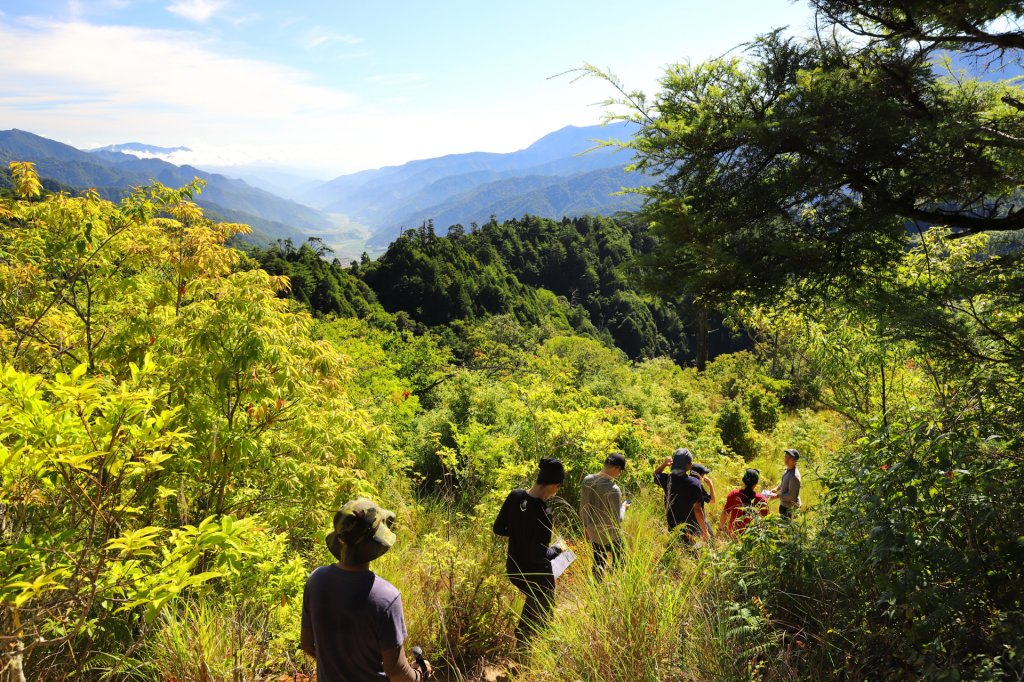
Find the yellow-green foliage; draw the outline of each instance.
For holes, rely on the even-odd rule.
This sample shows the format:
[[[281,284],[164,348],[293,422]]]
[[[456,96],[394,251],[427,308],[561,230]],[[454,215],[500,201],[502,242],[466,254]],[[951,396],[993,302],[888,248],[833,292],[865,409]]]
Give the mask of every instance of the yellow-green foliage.
[[[619,352],[553,323],[528,331],[509,318],[463,330],[477,351],[459,367],[433,335],[411,333],[392,320],[317,320],[279,294],[289,283],[255,268],[224,242],[245,226],[211,223],[191,200],[199,184],[182,189],[142,188],[116,206],[93,194],[5,200],[0,211],[0,505],[0,633],[14,633],[6,660],[35,676],[57,678],[87,671],[178,679],[250,679],[313,667],[297,650],[302,585],[311,568],[331,561],[322,541],[333,511],[356,494],[370,495],[399,513],[398,544],[374,566],[402,590],[410,636],[440,664],[465,672],[508,656],[521,599],[504,576],[504,541],[493,536],[490,523],[509,489],[531,485],[539,457],[561,457],[569,475],[554,505],[557,531],[577,547],[582,557],[561,585],[558,622],[567,635],[542,635],[525,679],[548,679],[556,659],[570,662],[584,679],[658,679],[678,674],[688,660],[681,631],[721,626],[722,610],[708,609],[703,622],[684,607],[711,586],[700,560],[680,554],[662,530],[660,493],[650,482],[652,467],[676,447],[688,446],[712,469],[720,501],[708,509],[711,520],[748,463],[760,464],[772,481],[782,447],[799,447],[812,467],[840,445],[840,428],[813,412],[786,413],[773,428],[751,433],[754,457],[748,462],[724,445],[717,423],[724,404],[782,392],[750,355],[715,361],[704,376],[660,358],[633,365]],[[580,481],[612,450],[624,451],[630,462],[620,484],[637,503],[629,518],[630,558],[618,578],[622,587],[608,603],[590,579],[576,508]],[[622,668],[587,668],[585,659],[598,628],[615,635],[602,646],[645,659],[641,676],[629,678]]]
[[[125,651],[132,645],[130,631],[145,632],[161,611],[188,597],[219,595],[273,623],[274,633],[287,633],[287,644],[276,644],[279,663],[294,651],[296,607],[311,542],[330,512],[353,494],[375,492],[364,471],[371,463],[386,468],[397,459],[393,432],[347,399],[353,373],[348,358],[327,341],[315,339],[312,317],[276,295],[288,282],[257,270],[236,268],[243,257],[223,242],[245,226],[213,225],[189,199],[196,186],[175,191],[158,186],[137,191],[117,206],[90,194],[5,202],[0,238],[0,503],[4,510],[0,530],[0,630],[28,643],[18,662],[35,676],[59,676],[85,666],[96,651]]]

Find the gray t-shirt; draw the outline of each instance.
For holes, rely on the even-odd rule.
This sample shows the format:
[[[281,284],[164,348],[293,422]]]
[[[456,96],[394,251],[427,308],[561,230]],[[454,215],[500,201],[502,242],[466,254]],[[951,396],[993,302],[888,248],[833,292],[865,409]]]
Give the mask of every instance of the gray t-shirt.
[[[780,503],[780,507],[794,509],[801,507],[801,500],[799,495],[801,484],[801,477],[799,472],[795,467],[792,469],[786,469],[781,478],[778,496]]]
[[[620,542],[622,538],[620,517],[622,501],[621,490],[612,478],[601,474],[590,474],[583,479],[580,497],[580,510],[582,519],[593,543],[600,545],[607,545]]]
[[[312,631],[316,650],[317,678],[319,682],[375,682],[387,679],[383,667],[382,652],[401,646],[406,638],[406,631],[400,593],[392,584],[370,571],[358,572],[346,571],[335,564],[316,568],[307,580],[303,594],[302,625]]]

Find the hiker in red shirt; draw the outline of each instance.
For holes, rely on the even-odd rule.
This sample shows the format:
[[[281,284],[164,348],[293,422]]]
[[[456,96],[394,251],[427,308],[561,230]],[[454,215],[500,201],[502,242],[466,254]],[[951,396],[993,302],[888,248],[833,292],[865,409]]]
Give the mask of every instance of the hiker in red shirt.
[[[721,530],[733,537],[737,533],[742,533],[749,524],[755,513],[766,517],[769,512],[767,499],[756,492],[755,488],[759,481],[759,470],[748,468],[742,478],[744,488],[736,489],[729,493],[721,515],[719,525]]]

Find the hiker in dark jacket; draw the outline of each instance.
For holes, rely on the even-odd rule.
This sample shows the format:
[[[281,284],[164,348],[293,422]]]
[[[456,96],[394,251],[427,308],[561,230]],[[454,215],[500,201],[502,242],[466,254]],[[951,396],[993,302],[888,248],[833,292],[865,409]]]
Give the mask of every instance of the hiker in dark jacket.
[[[547,501],[557,493],[565,477],[564,467],[559,460],[545,458],[540,461],[536,483],[529,490],[515,489],[506,498],[493,525],[494,533],[509,538],[506,563],[507,575],[514,586],[524,594],[526,600],[515,632],[518,644],[524,644],[533,632],[550,618],[554,604],[555,582],[550,563],[561,551],[551,546],[552,516]]]
[[[688,475],[693,462],[692,453],[686,448],[678,448],[671,458],[667,458],[654,470],[654,480],[664,491],[667,522],[669,530],[673,531],[677,526],[683,526],[681,536],[684,542],[693,543],[697,538],[710,539],[703,511],[704,490],[697,479]],[[663,473],[671,464],[670,474]]]

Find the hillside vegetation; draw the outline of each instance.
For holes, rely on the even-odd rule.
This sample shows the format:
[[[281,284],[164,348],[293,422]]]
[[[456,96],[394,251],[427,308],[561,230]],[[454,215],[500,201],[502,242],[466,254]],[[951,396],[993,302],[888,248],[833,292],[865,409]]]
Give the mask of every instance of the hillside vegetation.
[[[630,218],[520,219],[435,232],[430,222],[402,235],[380,259],[342,267],[316,240],[245,252],[230,247],[247,226],[212,221],[195,202],[201,181],[175,189],[152,183],[113,203],[94,191],[72,196],[41,184],[32,163],[12,162],[0,206],[0,679],[212,680],[308,680],[314,664],[297,650],[301,594],[310,569],[331,561],[323,540],[333,513],[344,501],[363,494],[398,512],[397,542],[373,567],[402,591],[410,644],[424,647],[443,679],[588,680],[1019,680],[1024,674],[1024,496],[1024,276],[1019,193],[1024,144],[1024,94],[1014,82],[994,80],[991,59],[1015,59],[1024,45],[1019,3],[813,0],[826,27],[855,33],[856,41],[760,36],[743,55],[669,68],[656,98],[624,91],[620,111],[639,131],[627,144],[651,178],[642,211]],[[650,473],[678,445],[709,466],[721,499],[749,465],[761,469],[764,488],[778,483],[784,447],[802,452],[803,506],[789,522],[774,512],[739,537],[683,548],[664,528],[664,500]],[[531,484],[540,457],[560,457],[568,475],[553,504],[555,529],[581,557],[558,582],[554,620],[518,651],[512,629],[522,599],[504,576],[504,543],[489,528],[508,490]],[[626,454],[625,560],[598,584],[577,512],[581,480],[613,450]],[[693,359],[678,330],[691,319],[706,333],[713,310],[749,336],[748,350]],[[950,48],[974,57],[982,79],[935,68]]]
[[[316,315],[367,313],[377,307],[399,316],[407,326],[438,333],[462,361],[473,355],[462,334],[465,327],[493,315],[508,315],[527,328],[558,321],[559,326],[621,350],[632,360],[668,357],[684,365],[692,361],[699,340],[695,309],[685,301],[675,306],[644,292],[633,279],[637,258],[650,253],[655,245],[642,224],[634,220],[587,216],[557,221],[526,215],[520,219],[469,226],[452,225],[445,236],[437,235],[431,222],[404,233],[375,262],[365,258],[346,267],[336,260],[327,262],[330,251],[317,239],[296,247],[288,241],[263,249],[245,249],[269,273],[289,276],[292,286],[286,294],[309,305]],[[715,328],[706,331],[713,354],[751,347],[748,337],[723,325],[721,316],[714,316]]]
[[[223,243],[243,226],[209,223],[184,191],[152,187],[115,206],[95,196],[31,198],[34,176],[23,166],[14,172],[22,198],[4,200],[1,442],[3,446],[3,612],[7,662],[37,677],[246,679],[311,670],[296,650],[299,599],[309,568],[330,561],[321,540],[332,511],[352,495],[367,494],[400,512],[400,543],[377,567],[406,594],[410,637],[454,675],[509,659],[516,598],[502,574],[503,551],[488,526],[507,489],[528,483],[539,456],[559,456],[570,472],[555,514],[559,532],[578,544],[577,484],[611,450],[622,450],[631,462],[623,485],[635,501],[628,520],[629,558],[611,592],[589,581],[588,552],[562,583],[559,613],[549,635],[541,632],[531,656],[508,668],[523,679],[783,679],[816,670],[862,668],[837,650],[900,657],[913,650],[918,666],[981,665],[1010,670],[990,645],[1011,646],[1021,612],[1012,608],[1020,544],[1005,531],[1016,508],[1012,440],[965,429],[971,414],[952,395],[961,368],[913,343],[877,337],[877,317],[844,307],[820,311],[829,320],[753,310],[747,322],[772,340],[757,353],[721,356],[701,374],[660,358],[632,364],[621,352],[575,332],[558,309],[533,325],[509,313],[468,322],[459,332],[472,355],[457,362],[440,336],[415,332],[378,306],[314,320],[300,303],[278,297],[289,281],[266,273]],[[769,485],[777,481],[779,451],[793,445],[804,453],[807,513],[795,524],[780,524],[773,516],[737,544],[720,544],[694,555],[681,553],[662,528],[660,495],[647,480],[653,464],[682,442],[712,468],[723,495],[747,465],[760,466]],[[965,284],[989,281],[983,240],[942,241],[936,236],[909,258],[891,293],[912,299],[923,276],[962,305]],[[1020,306],[1009,289],[990,319],[960,319],[964,331],[986,333]],[[881,401],[887,403],[888,431],[868,423]],[[986,640],[976,640],[959,624],[986,622]],[[989,404],[999,419],[1015,419],[1012,402]],[[956,431],[939,421],[957,403]],[[957,641],[974,653],[931,648]],[[969,558],[949,549],[964,542],[974,549]],[[850,418],[812,408],[827,403]],[[602,640],[603,656],[592,656],[594,638]]]

